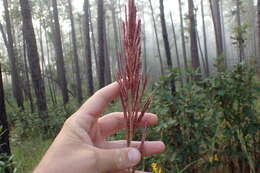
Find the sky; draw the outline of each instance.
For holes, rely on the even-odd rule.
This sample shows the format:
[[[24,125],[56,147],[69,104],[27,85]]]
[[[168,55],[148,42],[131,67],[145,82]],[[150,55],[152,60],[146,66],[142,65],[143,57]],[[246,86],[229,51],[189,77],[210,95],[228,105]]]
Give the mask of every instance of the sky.
[[[164,1],[165,9],[166,12],[170,10],[174,13],[175,10],[178,11],[178,1],[176,0],[166,0]],[[84,0],[72,0],[75,12],[76,11],[80,11],[84,10],[82,8]],[[3,14],[3,7],[1,3],[0,8],[0,20],[4,19],[2,18]],[[159,1],[157,0],[151,0],[156,3],[157,5]],[[256,5],[257,0],[254,0],[254,1]],[[198,1],[197,2],[201,0],[194,0],[196,1],[194,2]],[[148,0],[147,0],[147,4],[148,2]],[[89,0],[92,1],[94,0]],[[125,1],[127,0],[122,0]]]

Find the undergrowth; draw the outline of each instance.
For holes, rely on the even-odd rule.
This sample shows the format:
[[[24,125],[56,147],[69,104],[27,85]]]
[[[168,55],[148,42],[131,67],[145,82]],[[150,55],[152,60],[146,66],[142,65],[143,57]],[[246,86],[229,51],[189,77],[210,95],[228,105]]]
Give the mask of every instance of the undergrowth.
[[[176,71],[172,71],[169,75],[163,76],[159,82],[152,87],[148,94],[154,93],[153,101],[149,111],[155,113],[159,116],[159,124],[155,127],[149,127],[147,131],[147,136],[149,140],[163,140],[167,146],[166,152],[158,155],[144,158],[140,169],[151,171],[151,163],[157,163],[164,173],[197,172],[259,172],[260,152],[260,83],[255,77],[254,71],[244,65],[237,65],[232,71],[220,73],[196,82],[192,81],[187,82],[183,87],[178,87],[176,94],[172,95],[169,82],[174,78],[178,82],[179,78]],[[18,173],[29,172],[35,167],[62,126],[65,119],[75,111],[78,106],[74,100],[65,108],[61,105],[49,106],[49,128],[47,134],[44,134],[42,130],[42,123],[36,114],[26,111],[22,113],[12,107],[8,107],[7,109],[11,130],[11,145],[13,157],[12,159]],[[108,109],[103,113],[116,112],[121,109],[118,100],[110,104]],[[120,131],[110,139],[124,139],[124,132]]]

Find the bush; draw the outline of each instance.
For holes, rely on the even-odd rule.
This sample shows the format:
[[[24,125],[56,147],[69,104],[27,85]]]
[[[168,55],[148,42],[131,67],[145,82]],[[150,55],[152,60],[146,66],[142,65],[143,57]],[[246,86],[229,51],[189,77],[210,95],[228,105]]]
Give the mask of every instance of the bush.
[[[187,83],[184,87],[178,89],[174,97],[171,93],[170,87],[170,81],[177,76],[173,73],[163,78],[156,86],[156,92],[152,107],[152,112],[159,114],[161,120],[159,124],[151,133],[159,135],[152,135],[156,138],[160,137],[167,145],[167,150],[164,154],[154,159],[158,159],[165,172],[180,172],[185,169],[189,172],[200,172],[212,170],[219,172],[223,172],[226,170],[240,170],[243,172],[257,172],[257,165],[260,161],[260,127],[259,110],[257,110],[257,99],[259,92],[259,88],[254,81],[254,71],[250,69],[245,65],[237,65],[234,70],[229,72],[219,73],[212,77],[197,82],[191,81]],[[154,161],[150,159],[149,164]]]

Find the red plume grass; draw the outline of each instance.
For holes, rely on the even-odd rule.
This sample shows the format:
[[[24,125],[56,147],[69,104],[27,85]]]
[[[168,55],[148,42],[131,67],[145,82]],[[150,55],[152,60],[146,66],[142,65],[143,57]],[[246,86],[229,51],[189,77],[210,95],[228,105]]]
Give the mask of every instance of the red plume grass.
[[[120,98],[124,114],[124,118],[127,125],[126,130],[126,134],[127,146],[130,147],[131,146],[131,142],[135,137],[137,126],[141,121],[151,102],[151,96],[145,99],[144,95],[147,84],[147,76],[142,75],[141,64],[141,20],[137,19],[136,13],[137,12],[134,0],[128,0],[128,5],[125,11],[125,20],[123,23],[123,52],[120,58],[119,67],[119,71],[116,76],[118,82],[120,86]],[[143,149],[146,136],[146,126],[143,131],[141,141],[141,145],[139,149],[141,153]]]

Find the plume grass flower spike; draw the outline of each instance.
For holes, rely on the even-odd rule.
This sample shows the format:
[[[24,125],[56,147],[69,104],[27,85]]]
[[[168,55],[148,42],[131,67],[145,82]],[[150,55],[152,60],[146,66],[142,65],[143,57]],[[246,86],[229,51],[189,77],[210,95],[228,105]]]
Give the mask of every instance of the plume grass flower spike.
[[[141,20],[137,19],[137,11],[134,0],[128,0],[128,3],[125,9],[125,20],[123,23],[123,51],[121,54],[119,64],[119,70],[116,76],[117,81],[120,86],[120,98],[124,114],[124,119],[127,125],[126,131],[126,135],[127,147],[131,147],[131,142],[136,136],[137,124],[141,121],[151,102],[151,97],[145,98],[144,94],[147,84],[147,76],[142,74],[141,53]],[[139,149],[141,153],[142,153],[146,136],[146,126],[141,135],[141,145]]]

